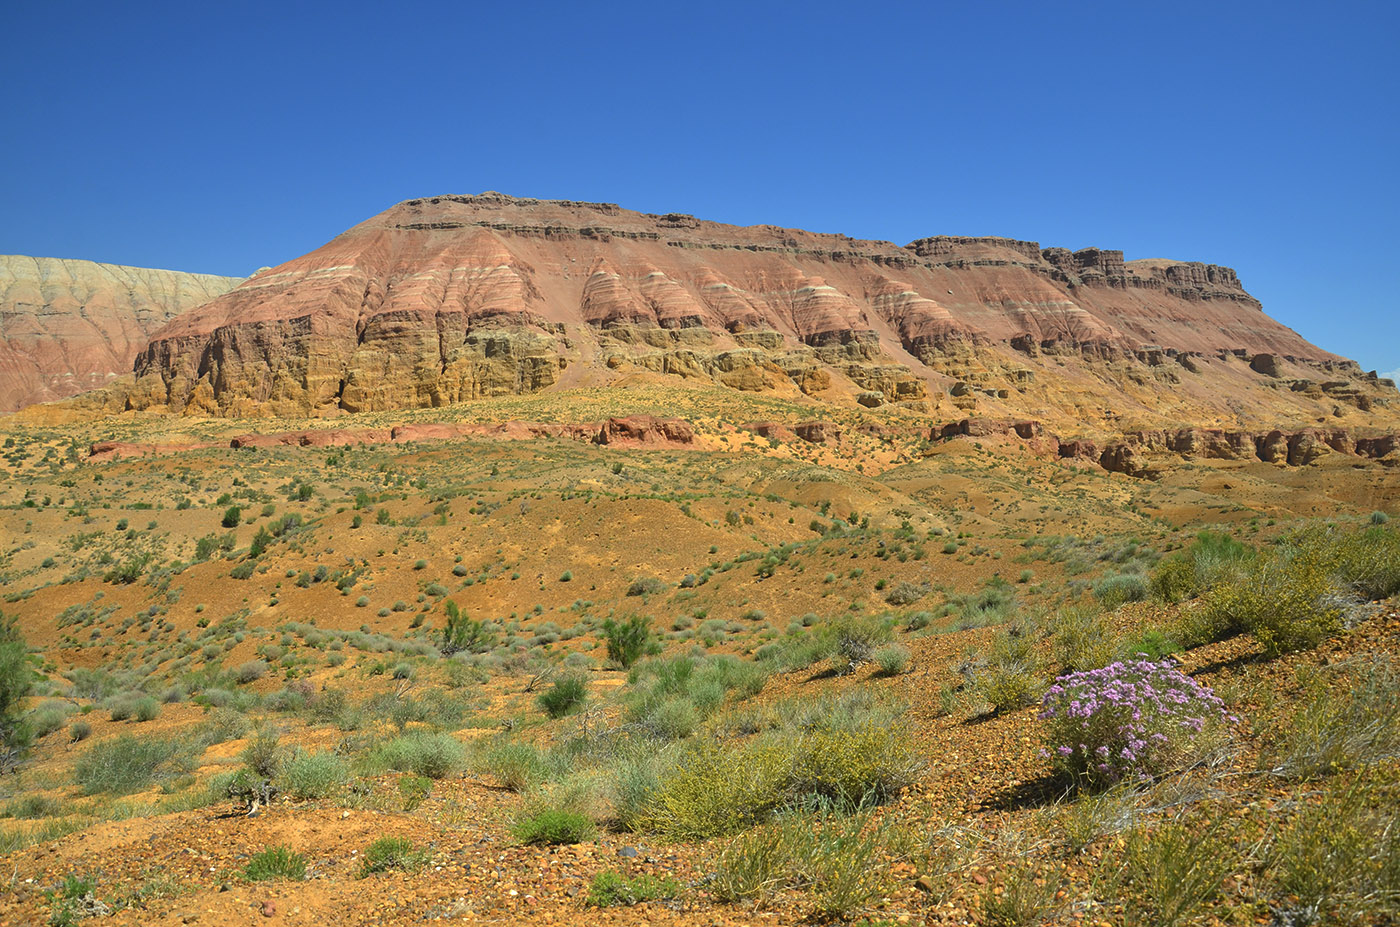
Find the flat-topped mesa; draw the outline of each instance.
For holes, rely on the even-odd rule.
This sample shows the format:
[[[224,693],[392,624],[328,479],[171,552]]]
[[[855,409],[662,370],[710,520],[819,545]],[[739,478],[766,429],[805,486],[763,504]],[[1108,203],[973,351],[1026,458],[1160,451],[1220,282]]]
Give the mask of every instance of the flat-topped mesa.
[[[1041,264],[1041,248],[1037,242],[990,237],[932,236],[912,241],[904,247],[918,256],[938,260],[971,261],[1004,259],[1008,257],[1023,259],[1030,265]]]
[[[348,230],[317,250],[251,278],[236,289],[163,327],[136,361],[137,384],[126,400],[132,410],[157,407],[216,415],[333,413],[436,406],[482,397],[568,386],[602,386],[627,376],[665,376],[713,381],[736,389],[801,393],[851,404],[933,403],[947,397],[964,410],[982,402],[1015,402],[1018,395],[1077,408],[1086,389],[1107,409],[1123,394],[1124,380],[1103,366],[1107,362],[1154,366],[1161,372],[1130,382],[1143,409],[1154,410],[1169,371],[1192,368],[1166,359],[1267,354],[1287,359],[1278,373],[1322,380],[1305,365],[1340,360],[1261,314],[1228,268],[1166,261],[1125,261],[1118,251],[1042,249],[1038,242],[990,237],[929,236],[907,246],[769,225],[733,226],[679,213],[643,214],[608,203],[527,199],[489,193],[409,199]],[[1086,372],[1070,401],[1045,392],[1073,356]],[[1309,392],[1288,401],[1313,403],[1312,417],[1332,411]],[[1191,361],[1196,375],[1215,361]]]

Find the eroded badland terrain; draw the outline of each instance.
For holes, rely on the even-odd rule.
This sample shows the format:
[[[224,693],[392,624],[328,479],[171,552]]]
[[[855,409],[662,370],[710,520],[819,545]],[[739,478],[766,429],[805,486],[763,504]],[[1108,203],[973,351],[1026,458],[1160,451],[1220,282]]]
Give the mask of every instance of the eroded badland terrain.
[[[766,226],[740,229],[683,216],[486,194],[402,202],[309,254],[241,280],[44,259],[0,258],[0,425],[0,587],[7,630],[0,645],[2,924],[633,924],[1390,924],[1400,909],[1400,532],[1400,391],[1271,320],[1228,268],[989,238],[927,238],[903,246]]]

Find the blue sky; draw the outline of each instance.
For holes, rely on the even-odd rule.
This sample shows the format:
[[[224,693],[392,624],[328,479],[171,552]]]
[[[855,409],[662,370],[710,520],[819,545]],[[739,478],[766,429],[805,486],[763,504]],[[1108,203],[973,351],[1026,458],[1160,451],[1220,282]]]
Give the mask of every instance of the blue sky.
[[[494,189],[518,195],[608,201],[649,212],[679,211],[738,224],[769,223],[904,242],[930,234],[987,234],[1234,266],[1269,313],[1323,346],[1385,371],[1399,368],[1400,218],[1400,6],[1377,3],[982,4],[978,3],[438,3],[130,4],[47,2],[9,5],[0,75],[6,105],[0,147],[0,251],[238,275],[306,253],[352,225],[407,197]]]

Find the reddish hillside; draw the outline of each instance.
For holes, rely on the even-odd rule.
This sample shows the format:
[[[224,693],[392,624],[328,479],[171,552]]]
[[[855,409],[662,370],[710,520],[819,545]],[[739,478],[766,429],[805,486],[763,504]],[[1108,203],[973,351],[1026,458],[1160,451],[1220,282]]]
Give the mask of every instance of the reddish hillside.
[[[561,385],[600,385],[639,372],[714,380],[739,389],[795,392],[870,405],[898,402],[938,405],[946,395],[959,408],[1114,419],[1125,412],[1180,416],[1160,395],[1167,386],[1205,423],[1228,419],[1219,397],[1261,378],[1308,384],[1278,402],[1245,395],[1236,403],[1266,419],[1296,408],[1300,421],[1331,413],[1336,404],[1313,388],[1312,380],[1340,380],[1349,392],[1372,389],[1355,365],[1311,344],[1264,314],[1228,267],[1154,260],[1125,262],[1120,251],[1054,249],[1010,239],[932,237],[904,246],[768,226],[740,228],[678,215],[646,215],[612,205],[521,199],[492,193],[409,200],[351,229],[316,251],[261,274],[159,330],[135,364],[139,380],[128,406],[221,414],[296,414],[429,407],[490,395],[526,393]],[[1177,389],[1184,371],[1201,377],[1206,380]],[[1309,388],[1316,407],[1296,407]],[[1075,412],[1086,396],[1097,408]]]

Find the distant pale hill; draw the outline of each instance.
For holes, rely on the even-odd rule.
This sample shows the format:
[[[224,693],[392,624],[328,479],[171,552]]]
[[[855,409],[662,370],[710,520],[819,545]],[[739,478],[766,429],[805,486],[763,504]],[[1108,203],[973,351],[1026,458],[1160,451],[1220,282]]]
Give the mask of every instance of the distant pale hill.
[[[235,287],[242,279],[94,263],[89,261],[0,255],[0,412],[11,411],[33,403],[51,401],[103,386],[114,378],[129,374],[136,355],[145,347],[149,334],[178,314],[194,308]]]

